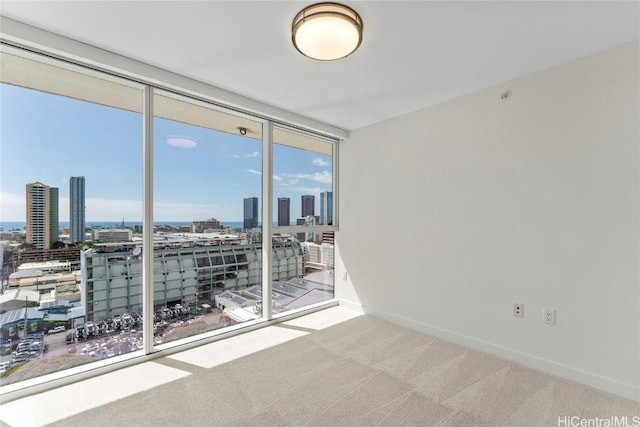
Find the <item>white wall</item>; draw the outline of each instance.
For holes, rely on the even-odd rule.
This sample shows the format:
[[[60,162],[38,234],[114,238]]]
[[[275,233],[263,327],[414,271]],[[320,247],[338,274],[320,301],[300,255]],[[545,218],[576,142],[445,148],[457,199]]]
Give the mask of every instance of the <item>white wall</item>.
[[[341,262],[337,262],[337,295],[345,304],[361,305],[364,310],[426,332],[615,393],[640,400],[639,185],[639,44],[634,42],[407,115],[357,130],[340,147],[340,232],[336,234]],[[557,326],[542,324],[542,307],[557,309]],[[513,303],[525,304],[525,318],[512,317]],[[500,94],[507,89],[513,93],[510,99],[502,102]]]

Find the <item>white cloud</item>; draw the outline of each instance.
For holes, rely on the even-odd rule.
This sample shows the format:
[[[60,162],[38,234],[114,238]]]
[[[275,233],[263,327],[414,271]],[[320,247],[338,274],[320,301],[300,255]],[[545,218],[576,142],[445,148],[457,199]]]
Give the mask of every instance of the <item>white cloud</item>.
[[[95,221],[117,221],[123,219],[126,221],[142,221],[143,204],[141,200],[115,200],[95,198],[86,198],[86,210],[85,214],[87,219],[86,222]],[[61,211],[59,220],[64,221],[68,219],[68,208],[67,215],[64,217]]]
[[[190,203],[182,201],[166,200],[155,200],[154,205],[154,218],[155,222],[168,221],[186,221],[201,220],[214,217],[220,220],[237,220],[241,215],[237,207],[222,207],[214,204],[196,203]],[[88,226],[93,222],[111,221],[118,222],[123,219],[127,222],[133,222],[142,221],[143,204],[141,200],[112,200],[97,198],[86,198],[86,221]],[[0,192],[0,220],[10,222],[24,222],[26,218],[26,196],[22,194]],[[59,197],[59,220],[66,223],[69,219],[69,199],[65,197]]]
[[[70,220],[70,214],[69,210],[70,206],[70,199],[67,197],[59,197],[59,202],[58,211],[59,221],[65,221]]]
[[[326,191],[325,189],[316,187],[299,187],[295,188],[290,189],[304,194],[311,194],[319,197],[319,196],[322,191]]]
[[[236,154],[233,154],[232,157],[237,159],[241,157],[240,156]]]
[[[26,215],[26,198],[25,194],[10,193],[4,192],[0,192],[0,221],[25,221]]]
[[[142,219],[142,200],[111,200],[95,198],[86,198],[86,217],[88,221],[117,220],[123,218],[133,221],[138,221]],[[26,196],[23,194],[0,192],[0,219],[3,221],[26,221]],[[69,197],[59,197],[58,204],[59,221],[65,222],[69,220]]]
[[[228,209],[223,208],[215,204],[201,203],[191,203],[182,201],[168,200],[162,200],[158,201],[154,201],[154,222],[169,221],[189,221],[204,220],[213,217],[219,220],[226,218],[234,218],[236,213]]]
[[[260,157],[261,156],[259,152],[256,151],[256,152],[250,154],[246,154],[245,157],[256,158]]]
[[[221,221],[228,220],[237,220],[241,214],[238,207],[228,207],[205,203],[194,203],[172,200],[154,200],[154,222],[171,221],[183,221],[188,222],[198,220],[203,220],[214,217]],[[121,200],[87,199],[87,223],[89,224],[93,221],[119,221],[124,218],[125,222],[142,221],[142,200]],[[97,215],[95,209],[101,209]]]
[[[330,165],[329,162],[320,158],[315,158],[314,160],[313,158],[312,164],[316,166],[321,166],[326,167]]]
[[[326,184],[330,184],[332,181],[332,174],[328,171],[324,171],[322,172],[318,172],[311,174],[297,173],[299,174],[284,174],[284,176],[296,179],[307,180],[321,183]]]
[[[3,221],[15,222],[17,221],[22,222],[26,221],[26,194],[21,194],[4,192],[0,192],[0,220]],[[60,221],[67,221],[69,217],[69,199],[64,197],[59,197],[58,202],[58,215]]]
[[[262,174],[261,172],[256,170],[250,169],[246,169],[246,173],[247,172],[261,176]],[[274,175],[273,178],[273,180],[277,181],[281,181],[282,179],[281,177]]]

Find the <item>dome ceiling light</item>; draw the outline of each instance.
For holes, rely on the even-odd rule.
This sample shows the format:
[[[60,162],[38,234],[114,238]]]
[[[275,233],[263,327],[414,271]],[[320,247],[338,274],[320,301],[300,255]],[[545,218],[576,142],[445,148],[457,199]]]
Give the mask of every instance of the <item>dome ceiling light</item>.
[[[307,7],[298,13],[292,23],[292,42],[298,51],[309,58],[326,61],[343,58],[354,52],[360,45],[362,41],[363,24],[361,18],[352,8],[336,3],[318,3]]]

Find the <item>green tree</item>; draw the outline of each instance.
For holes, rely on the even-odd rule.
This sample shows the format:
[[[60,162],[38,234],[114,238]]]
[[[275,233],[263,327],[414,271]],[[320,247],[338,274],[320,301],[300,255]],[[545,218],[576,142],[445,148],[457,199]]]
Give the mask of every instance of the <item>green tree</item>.
[[[51,244],[51,249],[58,249],[65,248],[66,246],[66,244],[64,242],[60,241],[56,241]]]

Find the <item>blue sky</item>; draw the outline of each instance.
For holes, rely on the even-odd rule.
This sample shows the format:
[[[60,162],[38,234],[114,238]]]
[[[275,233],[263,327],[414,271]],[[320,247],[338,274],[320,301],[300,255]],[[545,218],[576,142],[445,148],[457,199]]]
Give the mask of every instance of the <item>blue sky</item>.
[[[102,221],[142,221],[142,118],[139,114],[12,86],[0,83],[0,221],[25,221],[25,185],[37,181],[59,189],[60,221],[68,221],[69,177],[86,176],[86,223]],[[242,221],[242,198],[256,196],[261,199],[262,142],[251,139],[157,118],[154,122],[154,221],[192,221],[214,217],[222,221]],[[316,210],[319,215],[319,192],[331,189],[331,157],[275,144],[274,149],[274,197],[291,197],[291,217],[293,221],[300,215],[300,195],[316,194]],[[189,149],[168,144],[171,137],[187,138],[197,144]]]

